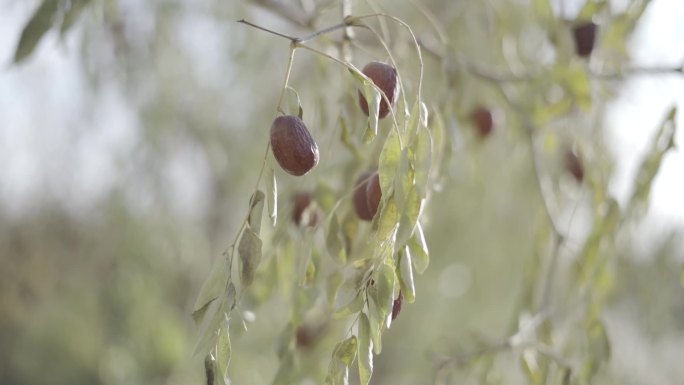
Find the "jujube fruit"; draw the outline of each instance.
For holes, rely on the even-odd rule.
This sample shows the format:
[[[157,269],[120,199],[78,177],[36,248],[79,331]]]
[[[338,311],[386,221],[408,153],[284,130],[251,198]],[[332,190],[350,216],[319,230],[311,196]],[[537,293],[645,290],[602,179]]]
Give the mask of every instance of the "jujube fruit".
[[[302,226],[315,227],[318,223],[319,217],[318,212],[315,208],[314,202],[310,193],[306,192],[300,192],[294,195],[293,200],[294,205],[293,212],[293,220],[297,226]]]
[[[371,79],[376,86],[384,93],[387,99],[381,97],[379,108],[378,118],[381,119],[387,116],[390,111],[390,105],[394,108],[398,99],[399,89],[398,75],[395,68],[387,64],[379,62],[370,62],[363,68],[362,72]],[[359,104],[364,114],[369,117],[369,110],[368,103],[362,92],[359,90]]]
[[[318,164],[319,158],[319,153],[317,145],[304,123],[299,117],[291,115],[278,116],[273,122],[270,131],[270,141],[273,154],[279,165],[288,173],[292,175],[299,176],[305,175]]]
[[[392,320],[395,320],[398,316],[401,311],[403,299],[403,296],[401,291],[399,291],[399,294],[397,298],[393,301],[392,314]]]
[[[475,128],[477,133],[480,138],[484,138],[490,135],[493,130],[494,120],[492,112],[488,109],[480,106],[474,109],[470,114],[470,118]]]
[[[576,151],[569,149],[565,152],[564,163],[565,168],[574,178],[578,183],[582,183],[584,176],[584,168],[582,162]]]
[[[590,56],[594,48],[596,38],[597,28],[598,26],[594,23],[590,21],[575,25],[572,29],[576,54],[581,57],[585,58]]]
[[[370,177],[367,182],[366,191],[367,208],[371,218],[374,217],[378,210],[382,196],[381,186],[380,188],[379,174],[375,171]]]
[[[352,200],[353,202],[354,209],[358,217],[362,220],[368,221],[372,220],[374,213],[371,213],[368,206],[367,192],[367,188],[369,179],[373,173],[368,171],[361,174],[357,179],[355,183],[355,187]]]

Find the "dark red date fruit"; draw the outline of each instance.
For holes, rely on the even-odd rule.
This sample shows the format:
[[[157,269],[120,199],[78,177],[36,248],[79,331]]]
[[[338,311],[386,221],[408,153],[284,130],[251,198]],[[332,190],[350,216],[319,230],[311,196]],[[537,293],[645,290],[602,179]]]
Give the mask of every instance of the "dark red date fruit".
[[[476,132],[480,138],[484,138],[490,135],[493,130],[494,126],[494,120],[492,112],[488,109],[484,107],[477,107],[471,112],[470,117],[473,124],[475,128]]]
[[[390,111],[390,105],[394,108],[398,99],[399,89],[398,75],[395,68],[387,64],[379,62],[370,62],[363,68],[362,72],[371,79],[376,86],[385,94],[387,100],[383,97],[380,102],[378,118],[381,119],[387,116]],[[369,116],[369,110],[368,103],[362,92],[359,91],[359,105],[365,115]]]
[[[570,173],[578,183],[582,182],[584,178],[584,169],[582,161],[575,151],[569,148],[565,153],[564,164],[566,171]]]
[[[575,44],[575,50],[577,55],[583,58],[586,58],[590,56],[594,48],[595,44],[598,26],[592,22],[585,22],[574,26],[572,30]]]
[[[393,321],[397,318],[401,311],[403,299],[403,295],[400,290],[399,293],[398,297],[394,300],[393,304],[392,313],[392,319]]]
[[[276,117],[272,124],[270,132],[270,142],[274,157],[283,170],[292,175],[299,176],[305,175],[318,164],[319,158],[319,153],[317,145],[304,123],[299,117],[290,115]]]
[[[369,177],[366,188],[366,195],[367,205],[368,211],[371,217],[374,217],[378,210],[382,196],[381,186],[380,188],[379,174],[376,172]]]
[[[355,185],[354,193],[352,198],[354,209],[357,215],[361,220],[368,221],[372,220],[373,216],[368,207],[367,192],[368,181],[373,173],[368,171],[361,174],[356,180]]]
[[[315,208],[313,199],[311,194],[307,192],[300,192],[294,195],[293,200],[294,205],[293,212],[293,220],[296,225],[301,226],[314,227],[318,224],[319,218],[318,212]]]

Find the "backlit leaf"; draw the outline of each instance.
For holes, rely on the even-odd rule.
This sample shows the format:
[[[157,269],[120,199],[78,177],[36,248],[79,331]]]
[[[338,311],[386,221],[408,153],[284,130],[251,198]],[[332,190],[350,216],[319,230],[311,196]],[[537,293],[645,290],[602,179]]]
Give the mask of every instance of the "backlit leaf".
[[[666,153],[675,147],[676,124],[675,122],[677,109],[673,106],[670,110],[653,139],[651,145],[650,150],[642,161],[636,177],[635,184],[631,198],[629,203],[630,211],[647,206],[653,182],[660,169],[663,160]]]
[[[272,226],[275,226],[277,222],[277,200],[278,196],[277,181],[274,169],[269,167],[269,176],[267,179],[267,203],[269,215],[271,222]]]
[[[415,302],[415,289],[411,256],[408,246],[406,246],[399,254],[399,280],[402,293],[406,302],[411,303]]]
[[[337,344],[334,349],[329,367],[328,374],[325,380],[325,384],[334,385],[347,385],[349,382],[349,368],[355,358],[357,350],[357,340],[356,336],[352,336],[347,339]]]
[[[427,189],[431,166],[432,160],[432,139],[430,133],[427,129],[420,129],[418,134],[414,148],[415,154],[415,160],[414,164],[415,172],[415,185],[417,190],[421,197],[425,197],[427,193]]]
[[[216,365],[217,371],[216,375],[221,383],[226,385],[231,384],[228,375],[228,368],[230,361],[232,352],[229,331],[229,321],[226,315],[218,331],[218,337],[215,350],[216,352]]]
[[[346,259],[346,253],[342,236],[341,232],[342,230],[340,226],[338,218],[336,214],[333,214],[330,219],[328,228],[328,232],[326,236],[326,243],[327,249],[332,258],[341,263],[345,263]]]
[[[376,229],[376,240],[378,245],[384,245],[387,241],[391,241],[398,227],[399,215],[398,208],[393,197],[390,197],[382,208],[380,216],[376,216],[373,224]]]
[[[359,83],[361,91],[367,102],[369,113],[367,127],[364,137],[364,141],[367,143],[373,140],[377,136],[378,128],[378,115],[382,96],[380,91],[369,78],[358,69],[350,63],[346,63],[350,72]]]
[[[429,263],[429,254],[426,242],[423,233],[422,227],[419,222],[415,229],[413,236],[410,240],[408,244],[412,257],[413,266],[418,274],[422,274],[426,269]]]
[[[262,219],[263,210],[265,195],[261,190],[257,190],[252,196],[250,200],[249,218],[248,221],[250,227],[257,235],[260,234],[261,223]]]
[[[368,385],[373,372],[373,351],[370,330],[370,322],[365,313],[360,313],[358,324],[358,368],[360,383],[360,385]]]
[[[60,28],[60,34],[64,35],[75,23],[86,6],[90,4],[92,0],[71,0],[66,3],[70,5],[64,16],[62,24]]]
[[[219,298],[225,289],[230,275],[231,268],[226,257],[222,256],[216,260],[212,266],[209,278],[205,281],[195,302],[192,314],[196,324],[201,323],[208,306],[211,302]]]
[[[57,0],[44,0],[24,27],[14,55],[14,62],[19,63],[28,57],[33,51],[45,33],[52,28],[55,22],[60,2]]]
[[[210,350],[214,348],[217,338],[217,330],[221,322],[225,317],[225,312],[226,308],[224,299],[222,297],[221,299],[212,301],[208,306],[205,312],[198,329],[198,334],[193,351],[193,356],[204,356],[209,353]]]
[[[240,277],[242,286],[246,288],[252,284],[258,266],[261,260],[262,254],[262,242],[258,235],[249,226],[244,230],[239,243],[238,250],[240,261]]]
[[[388,197],[391,193],[395,178],[401,158],[402,149],[401,149],[399,137],[396,131],[392,130],[387,137],[380,155],[378,169],[381,190],[384,197]]]

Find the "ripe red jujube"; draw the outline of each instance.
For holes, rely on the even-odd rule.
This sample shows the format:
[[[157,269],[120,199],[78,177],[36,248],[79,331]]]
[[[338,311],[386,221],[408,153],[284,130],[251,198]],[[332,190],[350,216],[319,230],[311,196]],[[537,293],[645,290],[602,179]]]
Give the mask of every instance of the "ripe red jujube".
[[[298,192],[293,198],[294,205],[293,212],[293,221],[299,226],[315,227],[318,223],[319,218],[317,210],[313,206],[314,202],[310,193],[306,192]]]
[[[354,193],[352,198],[354,209],[358,217],[362,220],[368,221],[372,220],[374,213],[371,213],[368,206],[367,191],[368,182],[370,178],[373,173],[368,171],[361,174],[356,180],[355,185]]]
[[[575,44],[576,55],[585,58],[590,56],[594,48],[598,26],[591,21],[575,25],[572,30]]]
[[[574,178],[578,183],[582,183],[584,176],[584,169],[582,161],[576,152],[572,149],[568,149],[565,154],[564,163],[565,168]]]
[[[367,205],[368,211],[371,217],[374,217],[378,210],[382,196],[381,186],[380,188],[379,174],[376,172],[369,177],[366,188],[366,195]]]
[[[270,132],[270,142],[274,157],[282,168],[291,175],[300,176],[305,175],[318,164],[319,158],[319,153],[317,145],[304,123],[299,117],[291,115],[287,115],[277,117],[272,124]]]
[[[363,68],[362,72],[371,79],[376,86],[386,95],[389,105],[383,96],[380,102],[378,118],[381,119],[387,116],[390,111],[390,105],[394,108],[398,99],[399,89],[398,75],[395,68],[387,64],[379,62],[370,62]],[[359,91],[359,104],[364,114],[368,117],[369,111],[368,103],[362,92]]]
[[[492,112],[488,109],[481,106],[476,108],[471,112],[470,117],[473,124],[479,137],[484,138],[490,135],[493,130],[494,124],[494,120]]]

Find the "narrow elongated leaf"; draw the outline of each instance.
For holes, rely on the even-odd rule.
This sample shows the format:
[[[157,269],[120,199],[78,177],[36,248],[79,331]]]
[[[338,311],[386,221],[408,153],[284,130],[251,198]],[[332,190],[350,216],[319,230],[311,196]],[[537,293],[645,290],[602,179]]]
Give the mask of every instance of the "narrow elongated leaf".
[[[425,197],[426,195],[432,160],[432,138],[429,130],[424,128],[419,130],[416,140],[415,149],[415,161],[414,165],[415,171],[415,183],[416,189],[421,197]]]
[[[221,256],[214,263],[211,269],[210,275],[203,285],[193,308],[193,318],[196,324],[201,323],[208,306],[211,302],[219,298],[224,291],[231,273],[230,272],[230,266],[225,256]]]
[[[396,276],[393,267],[385,263],[382,263],[374,274],[375,285],[369,291],[371,296],[374,300],[378,307],[379,318],[388,323],[391,321],[389,315],[391,314],[394,298],[394,291]]]
[[[416,133],[423,128],[427,127],[428,116],[428,112],[427,107],[422,101],[416,100],[412,108],[410,117],[407,122],[407,136],[411,141],[415,137]]]
[[[408,191],[408,195],[402,211],[400,226],[398,230],[396,242],[400,246],[406,243],[415,231],[415,228],[418,222],[423,206],[424,200],[420,195],[414,186]]]
[[[399,280],[402,293],[406,302],[411,303],[415,302],[415,289],[411,254],[408,245],[399,254]]]
[[[249,217],[248,222],[251,229],[258,235],[260,234],[261,223],[262,219],[264,203],[265,195],[261,190],[257,190],[252,196],[250,200],[250,204]]]
[[[370,322],[365,313],[361,313],[359,317],[358,324],[358,368],[360,385],[368,385],[373,372],[373,347],[370,332]]]
[[[329,367],[328,374],[325,380],[325,384],[334,385],[348,385],[349,368],[355,358],[357,351],[357,340],[356,336],[352,336],[347,339],[337,344],[334,349]]]
[[[241,283],[244,288],[250,286],[254,278],[256,270],[261,260],[262,254],[262,242],[258,235],[248,226],[243,233],[239,243],[238,250],[240,261],[240,275]]]
[[[52,28],[55,22],[59,6],[59,0],[44,0],[24,27],[14,55],[14,62],[19,63],[28,57],[34,50],[46,32]]]
[[[356,67],[349,63],[346,63],[350,72],[359,83],[361,91],[367,102],[369,114],[368,119],[367,129],[364,135],[364,141],[367,143],[373,140],[377,136],[378,126],[378,117],[380,105],[382,97],[380,90],[376,87],[372,81]]]
[[[271,222],[272,226],[275,226],[277,222],[277,202],[278,194],[277,181],[274,169],[269,167],[269,177],[267,180],[268,185],[267,196],[267,203],[269,215]]]
[[[193,351],[193,356],[204,356],[209,353],[210,350],[214,348],[217,338],[217,331],[221,322],[225,316],[225,302],[223,298],[212,301],[206,310],[203,318],[198,329],[198,334]]]
[[[389,197],[391,193],[395,178],[401,158],[402,151],[399,137],[396,131],[392,130],[388,136],[383,146],[379,159],[379,163],[378,170],[381,190],[384,197]]]
[[[91,2],[91,0],[71,0],[67,3],[70,5],[63,18],[63,21],[60,30],[60,34],[63,35],[75,24],[82,12]]]
[[[408,244],[412,257],[413,266],[418,274],[422,274],[426,269],[429,263],[429,254],[426,242],[423,233],[422,227],[419,222],[415,229],[414,235],[410,240]]]
[[[405,147],[401,154],[394,181],[394,198],[397,204],[398,209],[400,212],[404,210],[404,205],[410,189],[413,188],[414,176],[414,172],[409,161],[409,149]]]
[[[336,214],[333,214],[329,221],[328,232],[326,238],[326,243],[327,249],[332,258],[340,263],[345,263],[346,259],[346,253],[341,232],[342,230],[340,226],[338,218]]]
[[[398,208],[393,197],[390,197],[382,208],[380,216],[376,216],[372,226],[376,229],[376,239],[377,245],[384,247],[385,243],[388,241],[393,241],[397,229],[399,224],[399,213]]]
[[[228,368],[230,361],[232,352],[229,331],[229,321],[226,315],[218,331],[218,337],[215,350],[216,352],[216,366],[217,370],[216,375],[219,384],[229,385],[230,381],[228,375]]]
[[[583,7],[580,12],[577,18],[580,20],[591,20],[594,15],[603,11],[609,5],[607,0],[588,0]]]
[[[643,159],[639,170],[636,179],[629,205],[630,211],[639,208],[647,206],[653,182],[660,169],[663,160],[666,153],[675,147],[676,123],[676,107],[672,107],[653,139],[649,153]]]

